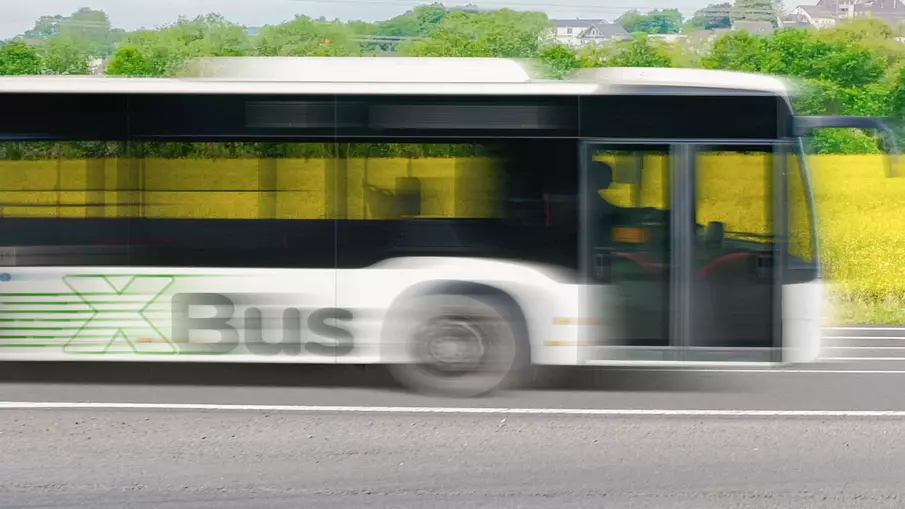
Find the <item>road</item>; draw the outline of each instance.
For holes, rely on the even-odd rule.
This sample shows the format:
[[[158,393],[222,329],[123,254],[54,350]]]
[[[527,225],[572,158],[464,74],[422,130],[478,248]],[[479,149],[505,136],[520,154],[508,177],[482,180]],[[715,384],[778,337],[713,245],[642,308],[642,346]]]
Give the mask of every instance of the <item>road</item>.
[[[17,402],[0,411],[0,507],[364,507],[670,507],[900,507],[905,505],[905,441],[905,355],[896,359],[897,340],[905,346],[905,330],[829,330],[825,362],[802,369],[746,370],[599,370],[575,372],[567,382],[473,400],[453,400],[408,394],[395,387],[379,369],[362,373],[350,368],[301,369],[290,366],[55,365],[0,365],[0,401]]]

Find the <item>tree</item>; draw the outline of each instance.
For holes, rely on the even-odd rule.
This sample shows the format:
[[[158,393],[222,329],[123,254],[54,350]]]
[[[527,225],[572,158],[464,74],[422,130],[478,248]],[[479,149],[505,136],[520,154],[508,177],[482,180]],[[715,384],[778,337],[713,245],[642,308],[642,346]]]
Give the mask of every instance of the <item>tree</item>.
[[[346,25],[338,22],[319,22],[304,16],[297,16],[294,20],[280,25],[263,27],[255,42],[255,53],[262,56],[353,56],[362,54],[362,46],[353,40],[352,33]]]
[[[763,38],[751,35],[746,32],[735,32],[723,36],[716,40],[709,54],[702,59],[702,66],[707,69],[727,70],[747,72],[760,72],[764,64],[766,48],[766,43]]]
[[[713,4],[697,11],[687,24],[690,29],[704,30],[723,29],[731,28],[732,24],[730,14],[734,5],[726,1],[725,3]]]
[[[61,25],[66,18],[60,15],[55,15],[53,16],[41,16],[36,22],[34,27],[23,34],[24,39],[45,39],[59,34]]]
[[[40,57],[34,49],[21,41],[12,41],[0,45],[0,75],[36,75],[41,73],[42,65]]]
[[[112,75],[134,76],[138,77],[159,76],[163,74],[154,62],[144,56],[139,48],[128,45],[119,47],[107,68],[106,73]]]
[[[543,64],[545,70],[550,77],[556,79],[560,79],[565,77],[575,69],[580,67],[581,63],[577,55],[569,48],[560,44],[556,44],[548,46],[542,50],[539,55],[539,59]]]
[[[624,49],[615,54],[609,62],[609,66],[620,67],[671,67],[672,63],[665,49],[665,45],[661,42],[656,42],[652,41],[645,35],[636,35],[632,41],[626,44]]]
[[[155,31],[145,30],[129,34],[113,56],[107,70],[107,74],[118,74],[144,76],[166,76],[175,74],[181,71],[187,59],[201,57],[236,56],[246,56],[253,53],[253,47],[242,26],[230,22],[218,15],[210,14],[192,19],[181,18],[175,23]]]
[[[733,22],[740,21],[765,21],[775,24],[781,14],[782,10],[781,4],[775,0],[736,0],[731,12],[731,17]]]
[[[761,71],[772,74],[824,81],[836,84],[844,88],[861,87],[878,82],[884,77],[886,69],[884,59],[876,53],[852,38],[836,38],[813,31],[801,30],[781,30],[766,40],[766,52]]]
[[[546,14],[533,12],[518,12],[508,9],[502,9],[485,13],[453,12],[444,17],[430,37],[423,40],[405,42],[398,48],[401,54],[409,56],[448,56],[522,58],[537,56],[541,49],[541,35],[551,26]]]
[[[65,32],[47,39],[41,50],[45,72],[50,74],[73,75],[89,74],[93,49],[91,43],[87,40]]]
[[[417,38],[430,36],[445,17],[452,11],[439,3],[433,3],[416,7],[412,10],[383,22],[376,23],[376,35],[394,37]]]
[[[68,16],[57,15],[51,16],[42,16],[36,22],[34,27],[23,34],[23,38],[44,43],[58,37],[65,37],[67,41],[74,42],[81,47],[87,47],[89,53],[93,56],[103,57],[111,54],[115,45],[124,35],[124,31],[113,28],[105,11],[82,8]],[[58,46],[63,41],[58,41]]]
[[[679,33],[683,22],[683,15],[676,9],[667,9],[663,10],[653,10],[644,16],[639,11],[635,10],[628,11],[617,19],[616,23],[623,27],[627,31],[631,33],[641,32],[649,34],[660,34]]]

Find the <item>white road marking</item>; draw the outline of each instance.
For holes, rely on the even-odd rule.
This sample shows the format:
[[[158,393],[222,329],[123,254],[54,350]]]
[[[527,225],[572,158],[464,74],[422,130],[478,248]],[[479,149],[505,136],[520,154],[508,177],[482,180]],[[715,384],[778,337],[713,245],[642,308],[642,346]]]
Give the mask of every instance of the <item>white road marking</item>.
[[[643,371],[648,372],[652,371],[667,372],[684,372],[707,373],[751,373],[780,374],[815,373],[822,374],[905,374],[905,369],[897,370],[832,369],[797,369],[793,368],[783,369],[729,369],[707,368],[658,368],[650,369],[639,367],[640,368],[627,369],[627,371]],[[826,361],[836,360],[834,358],[828,358],[824,357],[819,360]],[[855,360],[864,360],[861,358],[855,358]]]
[[[891,347],[879,346],[875,347],[871,346],[841,346],[839,347],[824,347],[825,350],[905,350],[905,347]]]
[[[905,327],[823,327],[822,330],[836,330],[869,331],[873,330],[880,331],[905,331]]]
[[[905,417],[905,411],[892,410],[884,411],[780,410],[719,410],[667,409],[568,409],[546,408],[484,408],[462,407],[407,407],[264,405],[173,404],[64,402],[0,402],[0,409],[18,410],[33,409],[150,409],[173,410],[240,411],[331,413],[409,413],[454,414],[527,415],[589,415],[612,416],[676,416],[741,417]]]
[[[825,336],[821,339],[825,340],[832,339],[859,340],[883,340],[887,339],[894,340],[905,340],[905,337],[897,336]]]
[[[868,361],[872,362],[879,361],[905,361],[905,357],[823,357],[822,360],[829,361],[839,361],[843,362],[862,361]],[[872,348],[869,350],[873,350]]]

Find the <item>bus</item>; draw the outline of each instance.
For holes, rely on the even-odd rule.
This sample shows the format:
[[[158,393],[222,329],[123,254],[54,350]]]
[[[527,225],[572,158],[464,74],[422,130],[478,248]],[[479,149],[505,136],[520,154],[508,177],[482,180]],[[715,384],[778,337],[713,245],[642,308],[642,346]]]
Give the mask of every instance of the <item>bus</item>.
[[[46,76],[0,77],[0,361],[212,362],[385,365],[402,385],[413,390],[456,397],[478,396],[518,382],[537,366],[768,366],[815,361],[820,351],[821,275],[804,140],[816,128],[854,128],[886,132],[881,119],[796,116],[790,103],[795,87],[773,76],[684,69],[597,69],[564,81],[537,79],[530,66],[517,60],[452,58],[222,58],[195,61],[177,78]]]

